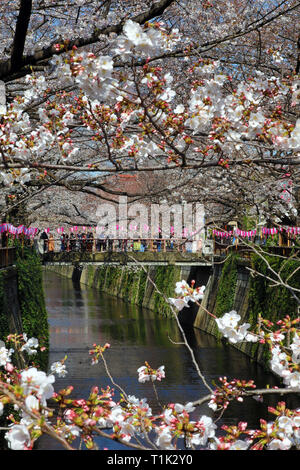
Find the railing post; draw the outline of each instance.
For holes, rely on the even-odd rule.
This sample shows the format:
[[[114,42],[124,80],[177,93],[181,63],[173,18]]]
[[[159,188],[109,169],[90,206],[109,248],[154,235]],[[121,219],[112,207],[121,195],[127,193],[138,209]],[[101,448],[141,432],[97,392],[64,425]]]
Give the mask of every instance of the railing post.
[[[16,256],[15,257],[16,249],[15,247],[3,247],[1,248],[0,249],[0,268],[5,268],[14,264]]]

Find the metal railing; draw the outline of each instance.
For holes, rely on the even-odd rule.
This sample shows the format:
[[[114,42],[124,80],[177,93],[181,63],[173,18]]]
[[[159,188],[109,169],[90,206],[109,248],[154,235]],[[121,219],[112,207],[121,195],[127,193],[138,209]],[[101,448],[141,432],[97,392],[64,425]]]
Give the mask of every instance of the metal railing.
[[[56,252],[68,251],[81,252],[104,252],[108,251],[117,252],[123,251],[144,252],[142,251],[159,252],[175,251],[180,252],[201,252],[201,247],[198,246],[198,241],[194,242],[184,239],[177,239],[171,238],[165,239],[155,238],[123,239],[119,238],[115,239],[111,238],[105,239],[89,239],[88,237],[83,240],[75,239],[69,239],[64,242],[56,238],[51,242],[51,240],[43,240],[42,244],[43,244],[47,252],[51,251]]]
[[[245,258],[251,258],[251,254],[253,253],[253,249],[244,245],[240,244],[234,244],[236,245],[228,244],[224,244],[214,241],[214,255],[219,256],[226,255],[233,252],[237,253]],[[288,257],[295,253],[300,251],[300,246],[266,246],[261,244],[256,246],[260,248],[271,254],[283,256]]]
[[[0,249],[0,268],[3,268],[14,265],[15,264],[16,256],[16,248],[14,247],[3,247],[1,248]]]

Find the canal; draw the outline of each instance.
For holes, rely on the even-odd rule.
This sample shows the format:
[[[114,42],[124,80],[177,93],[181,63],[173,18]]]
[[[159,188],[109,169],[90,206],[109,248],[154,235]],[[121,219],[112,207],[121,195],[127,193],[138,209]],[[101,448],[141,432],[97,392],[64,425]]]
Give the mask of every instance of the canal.
[[[102,345],[110,342],[111,348],[105,354],[112,378],[129,394],[141,398],[146,397],[153,410],[159,412],[152,386],[148,383],[144,384],[138,382],[137,369],[147,361],[154,369],[164,364],[167,377],[160,383],[156,383],[160,401],[163,405],[172,402],[184,403],[196,400],[209,393],[198,376],[185,346],[181,344],[180,332],[174,320],[161,317],[148,310],[127,304],[121,300],[82,285],[74,285],[70,280],[45,269],[44,274],[44,286],[50,333],[50,354],[49,365],[67,356],[66,364],[68,372],[66,378],[56,378],[55,387],[57,391],[69,385],[74,385],[73,398],[86,398],[92,386],[106,387],[111,384],[102,364],[92,365],[88,352],[94,343]],[[264,387],[267,383],[271,385],[280,385],[272,375],[266,374],[262,367],[254,363],[247,357],[233,348],[219,343],[213,337],[190,327],[185,332],[201,370],[210,384],[222,376],[229,378],[254,379],[258,387]],[[240,421],[247,421],[251,427],[258,423],[259,417],[270,418],[265,411],[267,402],[263,404],[253,399],[247,399],[246,403],[235,403],[227,410],[218,424],[236,424]],[[44,435],[39,441],[37,448],[41,450],[60,450],[60,445]],[[125,449],[120,444],[99,438],[97,442],[100,449]],[[210,409],[205,405],[196,413],[210,415]]]

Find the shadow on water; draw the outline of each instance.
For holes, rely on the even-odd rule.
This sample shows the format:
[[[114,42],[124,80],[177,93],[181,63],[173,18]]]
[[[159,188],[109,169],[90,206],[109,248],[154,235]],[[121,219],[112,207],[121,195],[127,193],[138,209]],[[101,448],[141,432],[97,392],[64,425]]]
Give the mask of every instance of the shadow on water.
[[[165,365],[166,377],[157,387],[160,402],[164,405],[171,402],[184,403],[197,400],[209,392],[198,376],[187,349],[182,343],[181,336],[175,321],[171,319],[160,317],[152,312],[126,303],[119,299],[72,282],[49,271],[44,271],[44,285],[50,333],[50,353],[49,364],[62,359],[66,354],[68,374],[65,378],[56,378],[56,391],[68,385],[74,385],[73,397],[86,398],[92,386],[106,387],[112,385],[102,364],[92,366],[88,351],[94,343],[102,345],[109,342],[112,346],[105,354],[109,369],[115,381],[126,390],[127,394],[141,398],[146,397],[154,412],[160,412],[151,384],[138,382],[137,369],[147,361],[154,368]],[[209,384],[224,376],[248,380],[254,379],[258,387],[278,385],[277,380],[248,358],[233,348],[217,342],[213,337],[193,328],[184,326],[184,331],[201,370]],[[266,413],[266,403],[262,404],[252,399],[248,399],[246,405],[236,402],[227,410],[222,418],[222,423],[235,424],[240,420],[248,422],[250,426],[256,426],[259,417],[269,418]],[[38,449],[56,450],[61,447],[45,436],[39,442]],[[99,448],[119,449],[124,447],[116,443],[99,439]],[[197,414],[212,414],[207,406],[197,410]],[[268,403],[273,404],[271,396]]]

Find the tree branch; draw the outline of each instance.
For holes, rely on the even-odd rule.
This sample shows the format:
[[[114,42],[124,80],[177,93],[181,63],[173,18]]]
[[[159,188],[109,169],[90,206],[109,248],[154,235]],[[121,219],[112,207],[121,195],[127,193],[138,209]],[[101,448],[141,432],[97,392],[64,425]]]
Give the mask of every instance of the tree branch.
[[[125,20],[120,21],[117,25],[113,25],[102,29],[95,29],[92,35],[87,38],[80,38],[70,41],[66,41],[63,50],[58,50],[54,47],[57,41],[56,41],[48,46],[29,55],[23,56],[21,63],[20,62],[20,57],[23,53],[25,40],[27,31],[27,26],[25,30],[25,22],[28,15],[27,11],[27,15],[22,22],[19,14],[18,23],[20,18],[20,23],[18,31],[18,40],[17,39],[17,29],[13,46],[21,49],[17,52],[16,50],[16,58],[13,69],[11,60],[0,61],[0,80],[9,81],[17,77],[23,76],[29,73],[28,66],[35,66],[42,62],[47,61],[55,55],[59,55],[72,50],[75,45],[78,49],[79,48],[99,42],[99,36],[103,34],[107,36],[112,33],[121,34]],[[162,14],[175,0],[161,0],[158,2],[153,4],[149,10],[133,17],[132,20],[137,23],[142,24]],[[31,3],[31,0],[23,0],[24,8],[29,3]],[[19,40],[23,41],[23,46],[18,44]],[[13,72],[17,72],[17,76],[13,76]],[[29,22],[30,13],[28,20]]]
[[[28,27],[32,10],[32,0],[21,0],[18,18],[17,20],[15,33],[13,43],[11,58],[11,63],[10,67],[12,72],[17,70],[22,67],[22,60]]]

